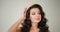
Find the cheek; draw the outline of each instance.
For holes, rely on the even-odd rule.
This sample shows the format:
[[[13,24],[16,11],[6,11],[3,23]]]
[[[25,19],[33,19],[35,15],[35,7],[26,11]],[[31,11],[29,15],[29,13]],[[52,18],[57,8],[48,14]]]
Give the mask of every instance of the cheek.
[[[31,20],[34,19],[35,16],[31,15],[30,18]]]
[[[34,21],[35,17],[34,15],[30,15],[31,22],[32,21]]]
[[[41,21],[41,15],[40,15],[37,17],[33,15],[30,15],[31,22],[32,21],[37,21],[37,22]],[[37,19],[39,20],[36,20]]]
[[[39,18],[40,20],[41,22],[41,14]]]

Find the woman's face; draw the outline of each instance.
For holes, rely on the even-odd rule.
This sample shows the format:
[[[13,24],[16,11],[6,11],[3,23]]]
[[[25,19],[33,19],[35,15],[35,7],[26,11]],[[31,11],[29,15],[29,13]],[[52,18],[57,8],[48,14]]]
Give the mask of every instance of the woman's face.
[[[37,8],[32,8],[30,11],[30,17],[31,21],[37,23],[41,21],[41,14],[39,9]]]

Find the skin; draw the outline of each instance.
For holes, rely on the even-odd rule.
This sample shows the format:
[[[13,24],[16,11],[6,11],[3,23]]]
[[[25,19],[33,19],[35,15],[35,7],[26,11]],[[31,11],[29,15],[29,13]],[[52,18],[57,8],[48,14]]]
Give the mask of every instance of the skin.
[[[37,26],[40,21],[41,21],[41,17],[40,10],[38,8],[34,8],[30,10],[30,18],[32,22],[31,32],[38,32],[39,30],[39,28]]]
[[[30,28],[30,32],[39,32],[39,28],[37,28],[38,23],[41,21],[41,16],[40,12],[38,8],[34,8],[30,10],[30,18],[32,22],[32,27]],[[8,32],[21,32],[20,29],[21,31],[20,27],[17,27],[25,20],[26,16],[26,13],[27,9],[25,8],[24,12],[21,18],[20,18],[15,22],[17,23],[15,23],[11,26],[12,27],[8,29]]]
[[[39,32],[39,28],[37,26],[40,21],[41,21],[41,17],[40,10],[37,8],[33,8],[32,10],[31,8],[30,14],[30,18],[32,22],[32,26],[30,30],[30,32]],[[49,32],[50,32],[49,28],[48,31]]]
[[[27,10],[26,9],[25,7],[22,17],[21,17],[16,21],[17,22],[13,24],[8,30],[8,32],[20,32],[21,28],[19,27],[18,26],[25,20],[26,16],[27,15],[25,15]]]
[[[38,8],[34,8],[30,10],[30,18],[33,24],[34,23],[39,23],[41,19],[41,15],[39,9]]]

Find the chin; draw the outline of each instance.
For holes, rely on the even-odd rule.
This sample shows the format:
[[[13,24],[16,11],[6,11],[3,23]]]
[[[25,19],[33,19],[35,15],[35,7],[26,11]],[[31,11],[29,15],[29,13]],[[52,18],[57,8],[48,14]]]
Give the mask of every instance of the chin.
[[[41,21],[37,20],[39,21],[34,21],[35,23],[39,23]]]

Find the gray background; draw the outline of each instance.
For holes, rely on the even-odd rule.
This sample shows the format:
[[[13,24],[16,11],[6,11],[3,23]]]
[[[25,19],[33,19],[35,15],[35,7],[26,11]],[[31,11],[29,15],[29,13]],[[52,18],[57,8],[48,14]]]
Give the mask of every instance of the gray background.
[[[27,8],[31,5],[36,3],[41,5],[42,6],[44,11],[46,15],[46,17],[48,20],[47,24],[49,25],[49,30],[50,28],[51,32],[60,32],[60,0],[0,0],[0,32],[7,32],[8,30],[17,20],[18,19],[20,18],[24,10],[24,8],[26,8],[27,6]]]

